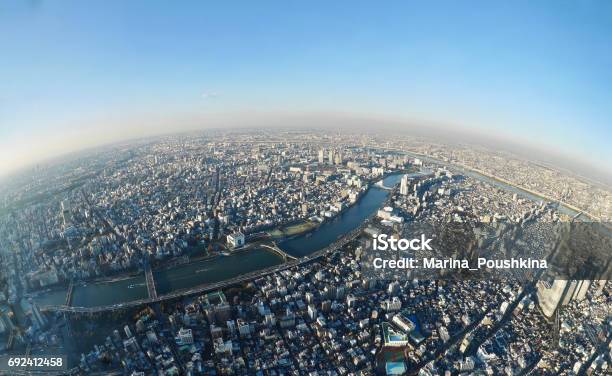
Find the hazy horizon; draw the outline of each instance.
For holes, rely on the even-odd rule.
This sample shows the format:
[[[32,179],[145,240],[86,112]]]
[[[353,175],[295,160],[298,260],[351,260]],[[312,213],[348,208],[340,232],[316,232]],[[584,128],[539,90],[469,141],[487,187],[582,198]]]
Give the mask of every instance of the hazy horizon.
[[[609,146],[612,114],[612,50],[608,49],[612,26],[612,2],[519,1],[508,4],[473,2],[469,8],[448,0],[433,4],[389,1],[379,5],[366,2],[251,3],[229,4],[197,2],[165,3],[109,1],[74,2],[8,1],[0,3],[0,155],[0,176],[72,152],[129,139],[214,127],[255,127],[292,119],[288,127],[299,127],[310,121],[309,127],[341,126],[328,123],[341,118],[344,126],[389,126],[444,135],[449,132],[483,140],[499,139],[537,160],[550,153],[562,168],[600,171],[609,176],[612,150]]]
[[[8,177],[25,172],[35,166],[55,164],[56,161],[66,162],[76,155],[93,153],[97,148],[105,148],[124,143],[133,143],[143,140],[151,140],[176,135],[185,135],[215,130],[306,130],[337,131],[346,130],[348,134],[356,130],[374,134],[387,135],[395,132],[404,137],[414,137],[427,141],[450,145],[467,144],[482,147],[489,150],[507,152],[518,158],[548,164],[560,171],[565,170],[588,179],[607,185],[612,187],[612,171],[603,166],[596,166],[577,155],[569,155],[558,151],[545,148],[528,140],[515,138],[503,133],[493,135],[485,133],[483,129],[406,119],[365,116],[350,114],[330,113],[272,114],[250,113],[249,120],[243,120],[246,114],[242,113],[237,117],[217,114],[206,119],[184,118],[176,123],[183,125],[169,128],[169,124],[161,123],[153,126],[149,123],[143,128],[137,127],[125,130],[116,137],[105,138],[99,132],[85,142],[82,136],[75,136],[78,143],[74,144],[72,149],[63,149],[35,160],[28,164],[4,171],[0,170],[0,181]],[[205,122],[208,126],[195,125],[192,122]]]

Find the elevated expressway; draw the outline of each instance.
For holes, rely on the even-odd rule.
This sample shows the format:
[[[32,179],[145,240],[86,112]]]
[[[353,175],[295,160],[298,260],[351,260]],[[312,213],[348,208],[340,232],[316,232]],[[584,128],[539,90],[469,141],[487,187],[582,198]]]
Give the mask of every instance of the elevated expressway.
[[[81,313],[88,314],[120,310],[158,302],[165,300],[203,293],[224,288],[253,280],[267,275],[288,269],[311,262],[341,248],[358,237],[369,222],[368,219],[357,228],[345,235],[326,247],[307,256],[297,259],[293,256],[287,254],[275,245],[267,247],[277,252],[280,251],[290,260],[282,264],[252,272],[233,278],[216,283],[200,285],[192,288],[171,293],[160,296],[153,294],[149,291],[149,297],[145,299],[136,300],[124,303],[103,306],[91,307],[74,307],[67,305],[50,305],[41,309],[51,312]],[[151,282],[152,289],[155,290],[154,281],[149,282],[147,279],[147,286],[148,290]],[[152,273],[149,272],[150,276],[153,278]]]

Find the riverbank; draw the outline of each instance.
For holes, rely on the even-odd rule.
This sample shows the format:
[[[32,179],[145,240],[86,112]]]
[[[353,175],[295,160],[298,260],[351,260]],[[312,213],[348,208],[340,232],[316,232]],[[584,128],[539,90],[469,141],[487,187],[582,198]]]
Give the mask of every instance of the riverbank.
[[[461,169],[491,179],[538,198],[541,200],[552,203],[557,203],[561,206],[574,212],[572,216],[579,215],[583,215],[594,221],[601,221],[601,218],[589,212],[563,201],[555,199],[547,195],[519,185],[506,179],[496,176],[476,168],[460,163],[446,162],[425,154],[411,151],[396,149],[386,149],[395,151],[402,152],[411,156],[421,158],[425,160],[429,160],[435,163]]]
[[[255,244],[251,243],[244,249],[232,252],[227,256],[215,255],[203,255],[184,264],[153,269],[159,295],[174,295],[182,290],[192,289],[202,284],[215,284],[221,281],[283,263],[280,257],[267,250],[255,249]],[[289,255],[300,258],[324,248],[357,227],[388,200],[389,191],[370,184],[356,203],[350,206],[334,217],[320,224],[315,225],[302,223],[289,226],[284,230],[294,235],[281,237],[278,246]],[[143,274],[133,274],[100,281],[86,286],[75,287],[73,306],[96,306],[109,305],[147,298],[147,292]],[[401,172],[383,178],[386,187],[396,186],[401,178]],[[64,304],[65,293],[58,292],[54,296],[54,300],[51,304]],[[476,171],[472,171],[476,178],[484,180],[493,178]],[[503,190],[513,186],[503,181],[496,180]],[[525,190],[532,200],[534,195]],[[459,165],[458,169],[470,170]],[[434,163],[444,164],[443,162],[434,160]],[[420,156],[424,159],[432,159],[427,156]],[[414,154],[408,151],[408,155]]]
[[[299,223],[288,226],[282,226],[278,228],[268,232],[273,239],[277,240],[286,238],[307,233],[317,229],[321,224],[308,220],[304,220]]]
[[[322,223],[314,232],[284,240],[278,243],[279,247],[288,254],[298,258],[306,256],[326,247],[335,241],[340,237],[350,232],[358,227],[384,204],[389,194],[388,190],[377,187],[373,184],[369,184],[368,189],[364,191],[359,200],[344,210],[334,217]],[[383,179],[386,186],[395,186],[401,178],[401,172],[389,175]]]
[[[174,296],[183,291],[196,289],[200,286],[214,285],[230,279],[278,266],[284,263],[281,257],[273,252],[257,247],[257,243],[250,243],[247,247],[232,252],[226,256],[216,254],[205,256],[198,260],[192,260],[188,263],[168,268],[157,268],[153,270],[158,296]],[[282,250],[287,251],[281,244],[297,246],[298,252],[286,252],[295,257],[303,257],[324,248],[361,225],[363,221],[372,215],[387,199],[389,191],[372,186],[364,192],[359,200],[332,219],[303,232],[284,239],[279,245]],[[90,284],[86,286],[75,286],[72,305],[76,307],[97,307],[143,300],[147,298],[146,282],[143,273],[123,278],[116,278],[109,282]],[[65,292],[51,300],[45,299],[45,305],[64,305]],[[386,186],[392,186],[399,182],[400,173],[385,178]]]

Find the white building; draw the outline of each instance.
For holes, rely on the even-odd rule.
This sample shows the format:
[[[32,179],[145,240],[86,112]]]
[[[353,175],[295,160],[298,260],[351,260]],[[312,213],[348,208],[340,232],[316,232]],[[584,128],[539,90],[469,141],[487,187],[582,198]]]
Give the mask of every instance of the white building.
[[[386,300],[382,302],[382,308],[386,311],[399,311],[401,308],[402,304],[398,297],[394,296],[391,300]]]
[[[384,168],[382,167],[373,167],[372,170],[372,174],[376,176],[380,176],[384,175]]]
[[[318,314],[317,310],[314,305],[310,304],[309,306],[308,304],[308,315],[311,320],[315,320],[316,319]]]
[[[382,325],[382,329],[384,342],[384,346],[389,347],[402,347],[407,345],[409,341],[407,335],[395,330],[389,323],[385,322]]]
[[[184,345],[193,344],[194,342],[193,338],[192,331],[191,329],[187,329],[181,328],[178,333],[177,339],[177,343],[180,345]]]
[[[396,314],[392,319],[393,324],[394,324],[405,333],[409,333],[413,331],[416,327],[416,324],[409,318],[405,315],[400,313],[401,314]]]
[[[400,194],[403,195],[408,195],[409,193],[409,177],[408,175],[404,175],[401,180],[400,189]]]
[[[126,337],[130,338],[131,336],[132,338],[132,334],[130,329],[128,325],[125,325],[124,328],[124,330]]]
[[[227,236],[227,244],[232,248],[236,248],[241,247],[245,245],[245,238],[244,234],[240,232],[236,232],[236,233],[228,235]]]

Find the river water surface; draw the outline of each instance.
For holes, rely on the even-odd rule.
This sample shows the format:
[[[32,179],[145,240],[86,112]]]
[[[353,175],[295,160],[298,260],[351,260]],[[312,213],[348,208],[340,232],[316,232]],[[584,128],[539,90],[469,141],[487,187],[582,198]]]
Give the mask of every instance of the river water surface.
[[[159,296],[178,291],[190,289],[199,285],[215,283],[269,267],[281,264],[283,260],[280,256],[270,251],[261,248],[199,261],[154,271],[157,292]],[[372,186],[356,203],[332,220],[324,223],[313,232],[282,242],[278,245],[288,253],[297,257],[302,257],[325,247],[340,237],[356,228],[382,205],[389,194],[387,190]],[[144,274],[110,281],[74,286],[71,306],[90,307],[112,305],[147,298],[147,291]],[[65,304],[66,291],[62,290],[43,293],[35,299],[40,306]],[[400,181],[401,175],[395,174],[384,178],[385,187],[392,187]]]
[[[275,253],[260,248],[250,251],[237,253],[212,259],[195,261],[191,263],[155,271],[154,274],[158,296],[206,284],[214,283],[283,263],[283,259]],[[383,204],[390,192],[373,185],[356,203],[332,220],[323,224],[313,232],[281,242],[279,246],[289,254],[298,257],[303,257],[327,246],[340,237],[356,228]],[[91,307],[117,304],[147,298],[144,274],[132,277],[91,284],[75,286],[72,301],[73,306]],[[467,176],[475,178],[534,201],[544,201],[544,199],[521,189],[472,171],[452,166]],[[65,304],[66,292],[58,290],[44,293],[35,299],[40,306]],[[385,187],[394,187],[401,178],[401,173],[385,177],[384,182]],[[573,216],[579,213],[560,204],[559,210],[564,213]],[[424,160],[441,163],[430,158],[414,155]]]

